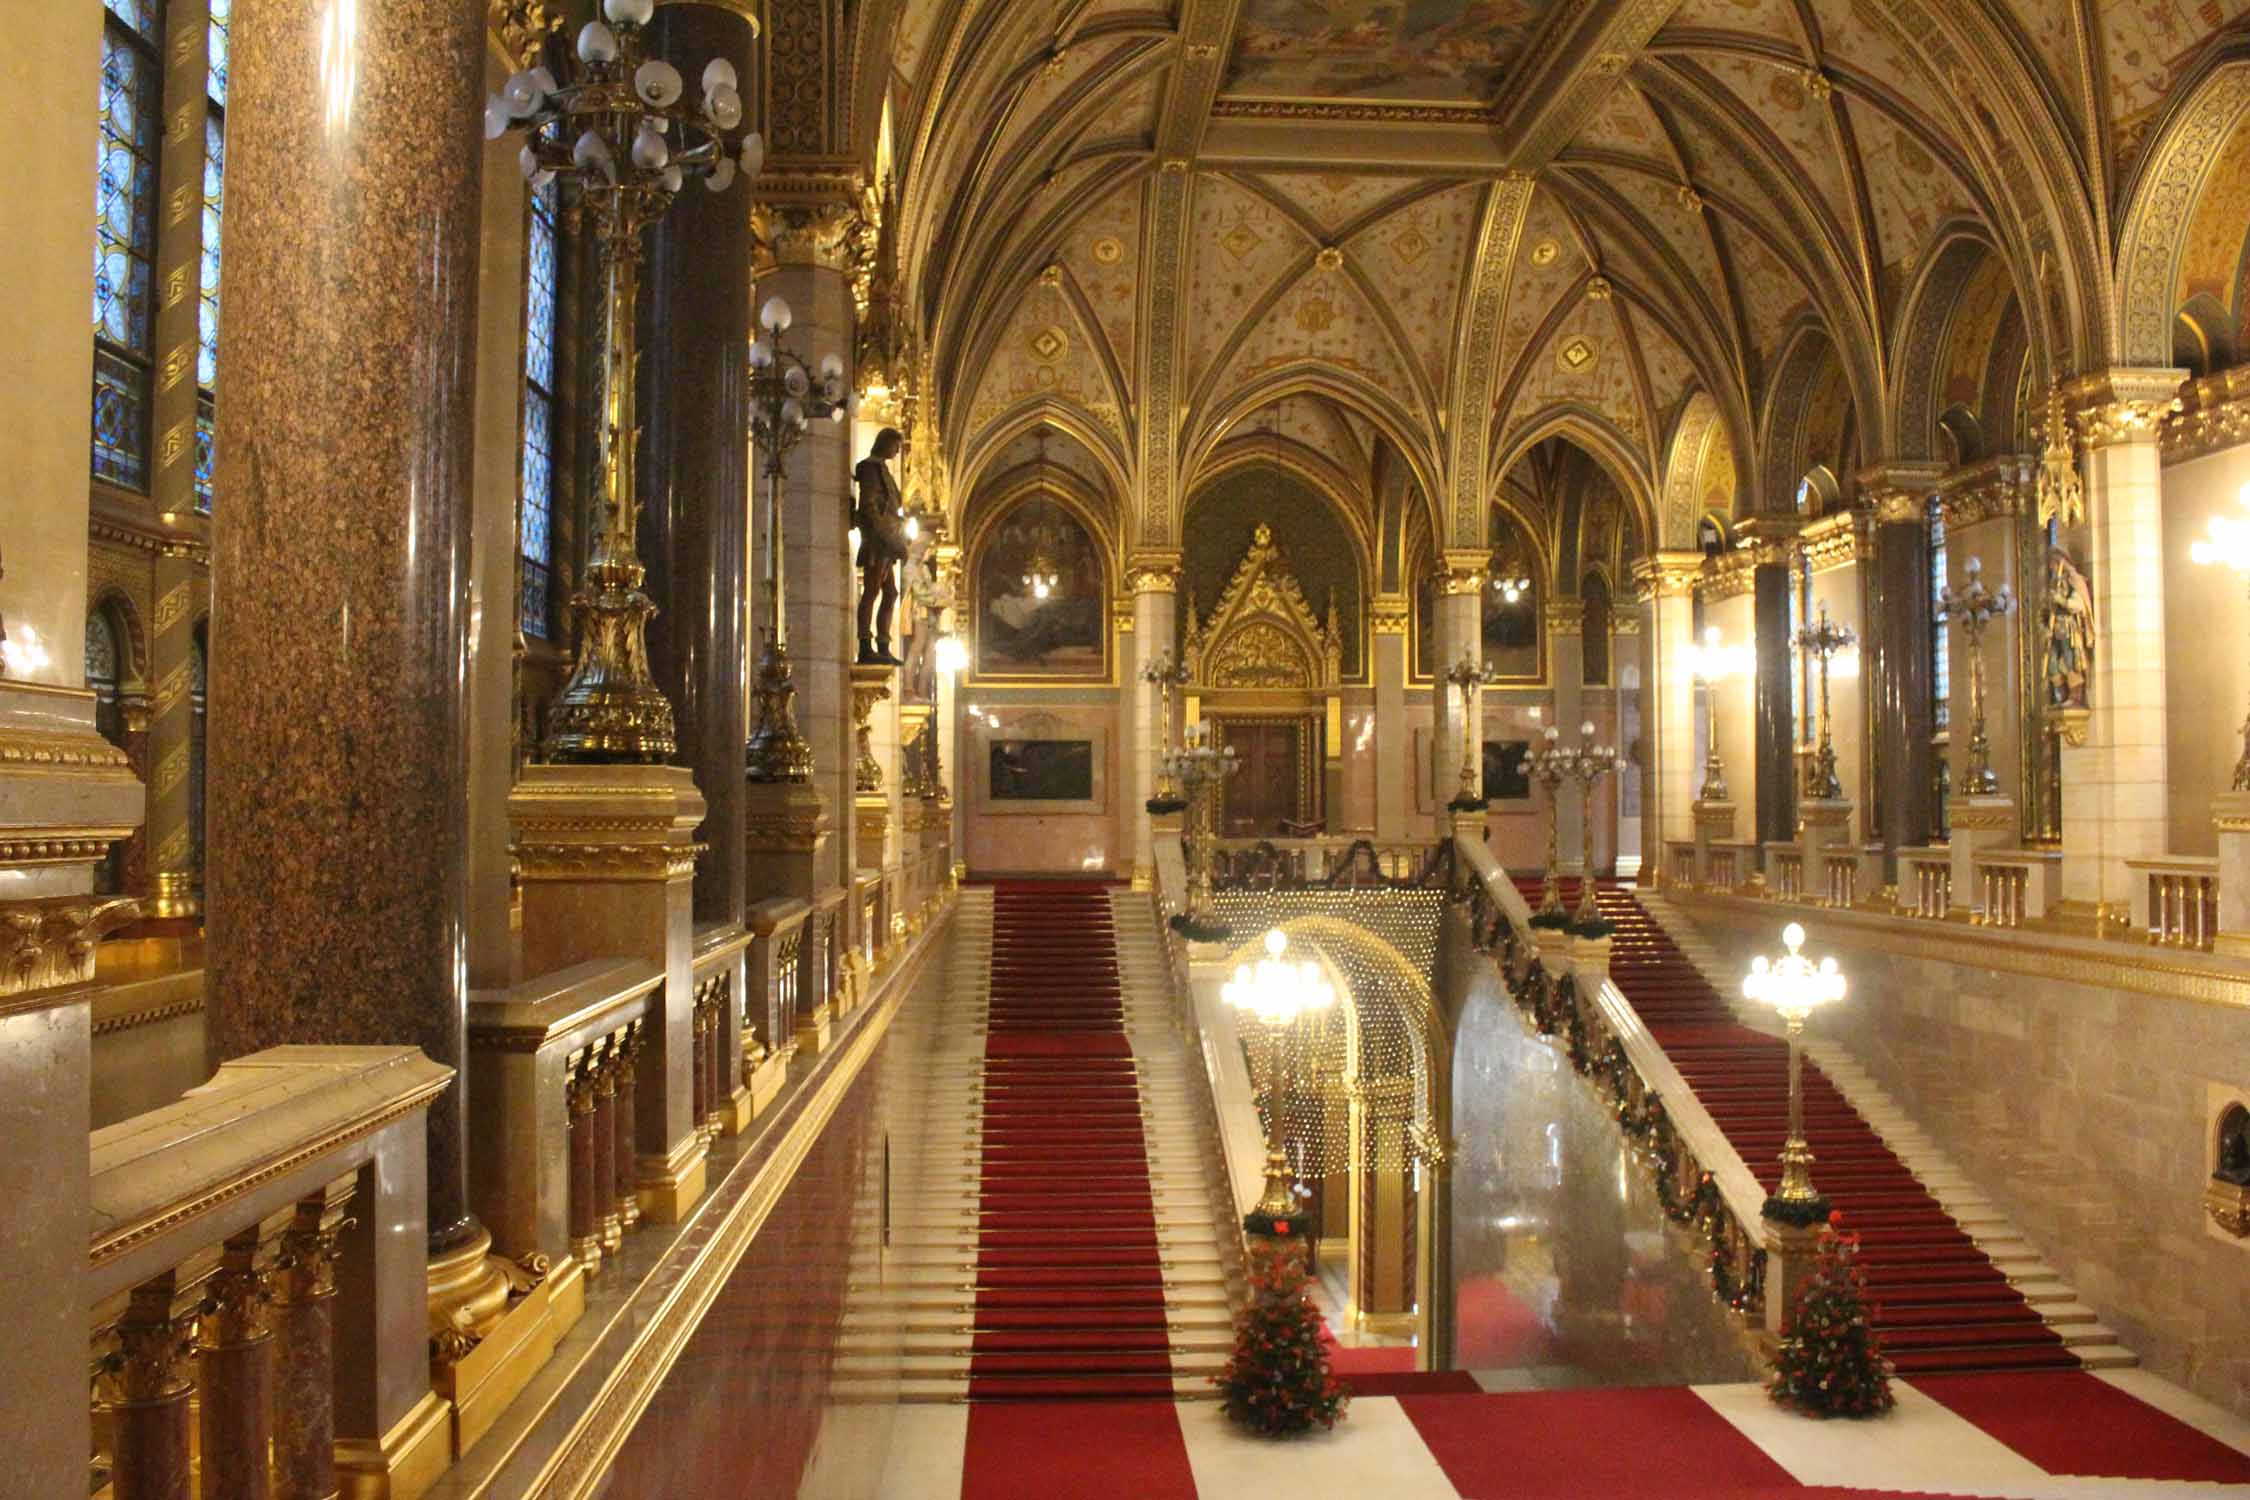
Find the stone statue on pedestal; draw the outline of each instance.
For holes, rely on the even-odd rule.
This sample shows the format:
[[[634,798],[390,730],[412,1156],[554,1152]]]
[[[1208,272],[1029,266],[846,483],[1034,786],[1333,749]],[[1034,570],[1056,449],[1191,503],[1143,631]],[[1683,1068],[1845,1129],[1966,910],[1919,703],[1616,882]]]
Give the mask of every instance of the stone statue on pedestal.
[[[890,649],[899,589],[895,567],[908,556],[909,544],[901,511],[901,494],[887,462],[906,448],[900,431],[886,428],[877,434],[869,456],[855,468],[856,499],[851,519],[860,536],[856,562],[862,577],[857,609],[858,664],[901,666]]]
[[[2041,610],[2041,623],[2045,633],[2044,671],[2048,706],[2056,708],[2086,709],[2096,646],[2096,623],[2093,598],[2087,579],[2060,547],[2049,547],[2045,598]]]

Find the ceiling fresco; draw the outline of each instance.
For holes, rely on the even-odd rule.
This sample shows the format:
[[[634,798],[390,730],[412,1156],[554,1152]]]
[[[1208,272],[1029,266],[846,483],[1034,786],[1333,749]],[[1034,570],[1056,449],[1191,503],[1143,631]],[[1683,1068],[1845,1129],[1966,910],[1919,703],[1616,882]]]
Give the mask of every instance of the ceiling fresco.
[[[1231,96],[1288,99],[1408,101],[1449,104],[1490,102],[1507,67],[1520,53],[1552,0],[1246,0],[1225,88]]]

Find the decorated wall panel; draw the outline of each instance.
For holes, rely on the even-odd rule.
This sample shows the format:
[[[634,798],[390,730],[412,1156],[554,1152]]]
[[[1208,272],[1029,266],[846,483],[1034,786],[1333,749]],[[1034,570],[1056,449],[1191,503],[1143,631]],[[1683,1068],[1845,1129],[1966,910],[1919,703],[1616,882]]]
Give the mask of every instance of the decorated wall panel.
[[[1341,671],[1347,680],[1363,677],[1364,561],[1332,504],[1298,477],[1262,464],[1234,470],[1201,487],[1189,501],[1178,602],[1180,637],[1186,639],[1189,603],[1206,615],[1216,607],[1261,524],[1268,526],[1309,607],[1324,620],[1333,601],[1341,644]]]

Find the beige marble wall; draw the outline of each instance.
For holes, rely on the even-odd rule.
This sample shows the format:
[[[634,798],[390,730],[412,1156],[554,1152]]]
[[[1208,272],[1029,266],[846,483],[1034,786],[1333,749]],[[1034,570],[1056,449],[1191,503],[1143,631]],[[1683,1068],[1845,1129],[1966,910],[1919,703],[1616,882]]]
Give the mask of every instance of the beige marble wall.
[[[1722,681],[1698,696],[1715,701],[1719,748],[1728,787],[1741,812],[1738,821],[1739,837],[1755,838],[1758,773],[1756,750],[1755,673],[1744,671]],[[1726,646],[1755,649],[1755,596],[1746,592],[1730,599],[1705,601],[1705,628],[1717,627]],[[1701,760],[1692,771],[1692,784],[1699,789],[1703,781]],[[1670,836],[1687,837],[1685,831]]]
[[[1868,803],[1864,781],[1864,684],[1862,675],[1863,645],[1857,645],[1830,661],[1831,736],[1843,795],[1863,809]],[[1833,623],[1851,629],[1863,643],[1865,636],[1859,569],[1855,562],[1815,573],[1812,580],[1814,618],[1824,604]],[[1799,728],[1799,738],[1818,742],[1818,679],[1816,662],[1804,723]],[[1862,825],[1855,816],[1853,836],[1860,837]]]
[[[2250,1412],[2250,1305],[2239,1293],[2250,1267],[2250,1242],[2224,1242],[2206,1233],[2199,1198],[2206,1170],[2205,1117],[2208,1085],[2250,1086],[2249,1018],[2233,1007],[2115,992],[2096,984],[2036,979],[1854,946],[1814,920],[1808,951],[1836,954],[1852,984],[1846,1002],[1814,1018],[1811,1031],[1842,1041],[2153,1370],[2239,1412]],[[1746,967],[1752,953],[1771,950],[1782,914],[1759,911],[1729,915],[1695,902],[1689,908],[1731,973]]]
[[[962,760],[954,790],[965,819],[965,862],[973,873],[1027,873],[1130,876],[1131,862],[1125,839],[1126,808],[1138,810],[1145,797],[1133,800],[1128,773],[1130,769],[1114,690],[1101,692],[1082,701],[1057,701],[1050,695],[1007,701],[987,690],[963,689],[976,711],[965,711],[960,729]],[[1092,738],[1095,743],[1094,799],[1088,804],[993,803],[988,796],[990,746],[995,738]]]
[[[10,435],[9,483],[0,495],[0,615],[18,645],[33,630],[49,655],[45,667],[25,674],[32,680],[75,687],[83,682],[92,383],[92,106],[99,96],[102,14],[100,6],[65,6],[19,28],[0,58],[0,133],[10,144],[0,155],[0,242],[9,248],[9,335],[0,362],[0,428]]]
[[[2241,728],[2250,687],[2250,618],[2242,577],[2226,567],[2195,565],[2189,551],[2214,514],[2245,520],[2239,496],[2250,479],[2250,445],[2169,467],[2163,472],[2167,759],[2172,796],[2168,808],[2168,853],[2209,855],[2217,852],[2209,798],[2227,789],[2242,746]]]

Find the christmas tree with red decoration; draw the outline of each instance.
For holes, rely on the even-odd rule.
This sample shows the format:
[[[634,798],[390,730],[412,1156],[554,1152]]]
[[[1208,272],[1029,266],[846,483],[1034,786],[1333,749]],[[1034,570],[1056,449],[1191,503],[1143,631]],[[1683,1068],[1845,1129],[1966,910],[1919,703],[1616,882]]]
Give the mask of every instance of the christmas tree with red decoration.
[[[1837,1213],[1822,1236],[1815,1265],[1785,1323],[1769,1393],[1776,1402],[1811,1416],[1869,1416],[1889,1410],[1894,1403],[1878,1337],[1870,1325],[1866,1287],[1856,1259],[1858,1236],[1841,1231],[1841,1213]]]
[[[1291,1238],[1253,1240],[1249,1258],[1250,1298],[1235,1320],[1235,1347],[1226,1368],[1212,1380],[1224,1393],[1225,1410],[1234,1422],[1264,1436],[1286,1436],[1318,1426],[1331,1429],[1343,1413],[1350,1394],[1332,1373],[1320,1315],[1309,1295],[1302,1240]]]

